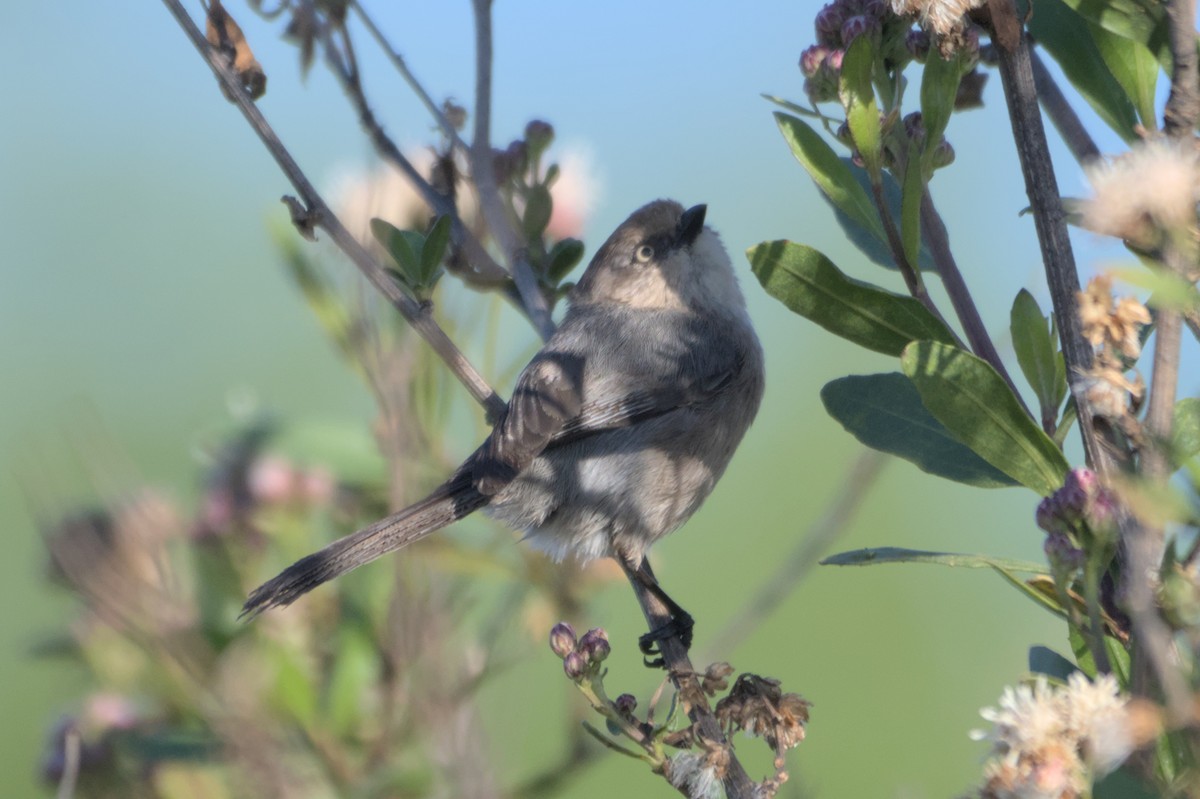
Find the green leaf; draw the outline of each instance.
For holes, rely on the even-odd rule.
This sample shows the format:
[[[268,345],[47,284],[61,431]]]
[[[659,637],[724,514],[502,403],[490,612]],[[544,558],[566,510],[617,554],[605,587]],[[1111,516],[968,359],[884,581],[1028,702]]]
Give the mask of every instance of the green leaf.
[[[905,257],[909,263],[915,266],[922,255],[922,240],[920,222],[920,213],[922,197],[926,186],[923,167],[914,160],[916,156],[913,148],[910,147],[909,163],[905,166],[904,184],[901,205],[901,238]],[[928,253],[923,254],[928,257]]]
[[[1022,289],[1015,297],[1010,314],[1010,326],[1013,345],[1022,372],[1033,389],[1043,409],[1056,410],[1066,390],[1064,374],[1059,372],[1058,363],[1059,354],[1051,335],[1048,319],[1042,313],[1036,301],[1028,291]]]
[[[839,98],[846,112],[847,122],[855,145],[872,180],[878,182],[881,170],[881,135],[879,111],[875,99],[872,77],[875,57],[871,36],[858,36],[846,50],[839,78]]]
[[[1089,29],[1099,52],[1109,69],[1132,103],[1143,125],[1149,128],[1156,127],[1155,95],[1160,66],[1153,53],[1141,43],[1109,32],[1092,22],[1088,22]]]
[[[929,413],[912,383],[901,373],[848,376],[830,382],[822,388],[821,397],[827,412],[862,443],[874,449],[904,458],[926,472],[955,481],[979,487],[1004,487],[1016,485],[1015,481],[991,466],[962,444]]]
[[[1156,55],[1160,64],[1169,70],[1172,63],[1169,47],[1168,26],[1164,5],[1156,0],[1065,0],[1065,4],[1081,16],[1105,30],[1124,38],[1139,42]],[[1039,3],[1039,14],[1043,9],[1043,5]],[[1031,19],[1030,30],[1035,31]]]
[[[1132,768],[1121,767],[1096,782],[1092,793],[1093,799],[1162,799],[1162,794],[1139,779],[1133,772]]]
[[[998,565],[993,565],[994,571],[1013,587],[1036,604],[1062,619],[1067,619],[1067,614],[1056,598],[1030,584],[1030,581],[1022,580],[1014,575],[1012,571]],[[1052,579],[1047,575],[1040,575],[1034,580],[1041,580],[1049,583]]]
[[[1193,284],[1179,276],[1158,268],[1119,267],[1109,270],[1115,277],[1129,284],[1150,290],[1152,294],[1146,303],[1152,307],[1188,311],[1200,308],[1200,293]]]
[[[986,362],[958,348],[931,341],[920,341],[907,346],[901,358],[902,367],[919,392],[924,405],[956,438],[997,469],[1043,496],[1048,495],[1060,487],[1069,467],[1062,453],[1027,414],[1000,375]]]
[[[431,286],[435,283],[450,240],[452,224],[448,215],[438,217],[426,235],[421,253],[421,268],[420,273],[422,286]]]
[[[372,234],[399,267],[398,277],[409,287],[416,287],[420,282],[420,263],[418,251],[414,249],[411,238],[404,234],[412,232],[400,230],[385,220],[374,217],[370,223]]]
[[[1113,674],[1122,688],[1127,689],[1129,685],[1131,662],[1130,653],[1118,640],[1106,635],[1103,640]],[[1080,670],[1091,679],[1095,679],[1097,671],[1091,649],[1082,633],[1072,626],[1069,631],[1069,638],[1073,653]]]
[[[877,235],[867,230],[841,211],[823,193],[821,197],[833,207],[836,219],[850,241],[873,262],[890,270],[898,269],[885,237],[881,232]],[[901,188],[888,171],[881,173],[881,188],[885,206],[892,219],[903,219],[905,214]],[[843,158],[843,163],[866,194],[872,192],[870,178],[866,171],[854,165],[850,158]],[[923,243],[919,246],[919,256],[914,263],[921,271],[936,272],[936,267],[930,253]],[[907,213],[912,214],[911,207]]]
[[[804,245],[781,240],[762,243],[746,251],[754,273],[768,293],[780,300],[790,309],[834,333],[869,349],[889,355],[899,355],[909,342],[928,338],[952,344],[953,337],[943,324],[915,299],[886,291],[867,283],[849,278],[820,252]]]
[[[534,242],[542,236],[550,220],[552,212],[552,200],[548,187],[535,183],[529,190],[526,196],[526,202],[523,220],[523,227],[527,242]]]
[[[1073,672],[1080,670],[1064,656],[1047,647],[1036,644],[1028,650],[1028,668],[1031,673],[1044,675],[1065,683]]]
[[[547,258],[547,273],[552,282],[556,284],[566,277],[582,259],[584,252],[584,244],[579,240],[572,238],[566,238],[555,243]]]
[[[943,137],[951,115],[958,87],[964,71],[964,62],[958,55],[948,60],[942,58],[936,47],[930,49],[923,71],[920,96],[922,124],[926,133],[922,161],[923,169],[928,173],[931,156]]]
[[[853,173],[819,134],[802,119],[777,111],[774,116],[783,135],[792,151],[826,198],[857,225],[865,229],[877,240],[885,241],[885,234],[876,209],[868,193],[854,178]]]
[[[1174,405],[1171,452],[1173,465],[1177,468],[1200,453],[1200,398],[1183,398]]]
[[[855,550],[832,555],[820,561],[820,565],[861,566],[889,563],[924,563],[959,568],[999,568],[1011,572],[1021,572],[1043,574],[1047,572],[1045,564],[974,554],[967,554],[917,550],[893,547],[881,547]]]
[[[1029,31],[1058,63],[1072,84],[1105,122],[1127,142],[1132,143],[1138,139],[1135,129],[1139,120],[1133,106],[1121,85],[1112,74],[1092,36],[1086,13],[1082,16],[1069,7],[1093,4],[1093,0],[1039,0],[1036,12],[1029,21]],[[1115,0],[1118,4],[1127,0]],[[1101,0],[1106,3],[1114,0]]]

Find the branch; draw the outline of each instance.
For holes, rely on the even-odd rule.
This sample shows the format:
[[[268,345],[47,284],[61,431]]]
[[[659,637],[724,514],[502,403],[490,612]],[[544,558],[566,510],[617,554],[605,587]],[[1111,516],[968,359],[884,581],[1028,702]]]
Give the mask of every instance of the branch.
[[[356,0],[350,0],[349,6],[358,16],[376,42],[437,123],[440,129],[451,143],[465,153],[469,152],[469,147],[461,138],[457,130],[424,87],[412,73],[402,55],[394,49],[373,20]]]
[[[743,609],[728,622],[709,647],[709,651],[724,653],[732,652],[760,622],[772,613],[815,564],[832,542],[843,532],[873,486],[887,460],[884,454],[875,450],[865,449],[858,456],[840,484],[841,488],[822,515],[800,536],[798,545],[780,563],[774,574],[760,586],[759,590],[746,604]]]
[[[452,199],[437,191],[432,185],[415,167],[383,129],[375,116],[365,93],[356,64],[352,43],[346,30],[342,28],[345,47],[345,60],[340,59],[327,29],[323,35],[327,63],[356,110],[360,123],[378,154],[386,161],[392,163],[416,189],[423,200],[436,215],[450,217],[452,225],[452,238],[455,244],[462,246],[477,278],[489,286],[503,285],[508,279],[508,272],[497,263],[463,223]]]
[[[1077,296],[1080,286],[1056,178],[1038,106],[1028,41],[1017,18],[1012,0],[988,0],[987,10],[1020,163],[1034,220],[1062,345],[1069,384],[1092,366],[1093,349],[1084,337],[1077,309]],[[1090,406],[1082,394],[1072,392],[1076,400],[1080,429],[1088,462],[1106,479],[1114,476],[1118,465],[1114,454],[1124,452],[1110,432],[1102,439]]]
[[[531,266],[522,253],[523,247],[516,234],[499,195],[495,177],[490,139],[492,48],[491,0],[473,0],[476,29],[476,89],[474,137],[470,152],[472,173],[479,199],[481,212],[493,236],[511,259],[513,277],[526,312],[543,340],[549,339],[555,328],[546,299],[539,286]]]
[[[1171,87],[1164,113],[1164,128],[1168,135],[1178,138],[1191,137],[1200,114],[1200,80],[1195,39],[1196,0],[1169,0],[1167,4],[1170,46],[1173,63]]]
[[[504,402],[437,324],[428,308],[419,304],[402,291],[375,259],[340,222],[315,189],[248,95],[222,55],[210,46],[179,0],[163,0],[164,4],[242,113],[301,197],[309,216],[304,221],[324,229],[335,243],[430,345],[488,414],[489,418],[496,418],[506,407]]]
[[[725,736],[710,707],[684,643],[677,635],[657,640],[658,652],[663,660],[663,664],[678,692],[681,703],[700,736],[706,740],[725,745],[729,754],[729,763],[723,782],[727,796],[731,799],[751,799],[755,794],[755,787]],[[621,561],[651,630],[659,630],[672,621],[672,615],[667,606],[634,576],[629,565]]]
[[[1036,93],[1043,109],[1075,158],[1082,166],[1101,158],[1100,150],[1060,88],[1036,49],[1030,48],[1030,57]]]
[[[933,202],[927,187],[921,197],[920,219],[924,239],[928,244],[939,274],[973,351],[993,367],[1003,379],[1029,417],[1035,418],[1025,402],[1008,372],[986,329],[951,250],[945,225]]]

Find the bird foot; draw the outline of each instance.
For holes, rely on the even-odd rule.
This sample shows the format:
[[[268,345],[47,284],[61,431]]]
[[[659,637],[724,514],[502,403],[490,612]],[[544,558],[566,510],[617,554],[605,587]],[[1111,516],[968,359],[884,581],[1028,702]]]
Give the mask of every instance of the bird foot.
[[[644,657],[644,665],[649,668],[665,668],[665,661],[661,655],[661,642],[673,638],[680,640],[685,649],[690,649],[693,637],[694,621],[691,615],[681,609],[675,614],[667,622],[639,637],[639,648]]]

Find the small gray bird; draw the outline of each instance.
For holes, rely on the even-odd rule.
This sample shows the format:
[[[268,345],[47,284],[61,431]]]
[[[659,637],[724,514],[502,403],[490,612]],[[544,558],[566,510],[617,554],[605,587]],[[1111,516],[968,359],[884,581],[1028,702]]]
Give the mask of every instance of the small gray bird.
[[[583,560],[611,556],[670,608],[675,629],[643,637],[644,650],[663,634],[690,633],[691,619],[659,586],[643,560],[649,546],[684,523],[709,495],[758,410],[764,387],[763,357],[728,255],[715,232],[704,225],[706,205],[689,208],[661,199],[636,210],[604,243],[571,293],[569,309],[559,328],[521,373],[508,406],[484,443],[441,485],[426,498],[295,563],[250,594],[243,615],[289,604],[316,586],[434,532],[481,508],[524,534],[527,542],[560,560],[570,553]]]

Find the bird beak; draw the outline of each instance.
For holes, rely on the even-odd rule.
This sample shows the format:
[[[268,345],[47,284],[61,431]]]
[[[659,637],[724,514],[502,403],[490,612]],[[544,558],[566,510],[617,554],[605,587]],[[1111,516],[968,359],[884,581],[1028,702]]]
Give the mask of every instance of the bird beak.
[[[707,206],[701,203],[685,211],[680,218],[677,233],[677,246],[690,246],[696,239],[703,229]]]

